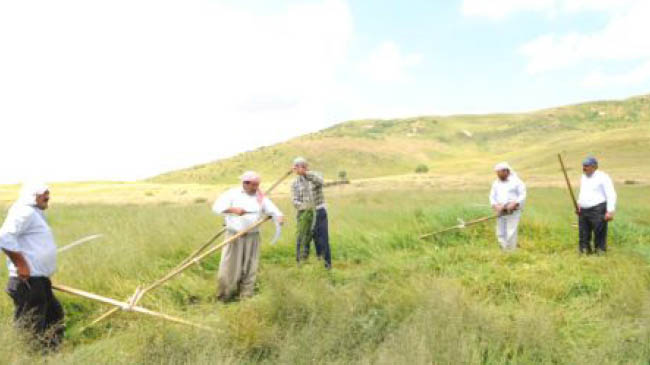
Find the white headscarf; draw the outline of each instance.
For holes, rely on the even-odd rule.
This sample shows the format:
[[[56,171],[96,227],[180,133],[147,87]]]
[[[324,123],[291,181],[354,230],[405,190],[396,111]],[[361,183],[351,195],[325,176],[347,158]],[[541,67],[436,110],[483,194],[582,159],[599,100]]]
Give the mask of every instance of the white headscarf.
[[[504,161],[499,163],[494,166],[494,171],[496,172],[502,170],[509,170],[510,174],[509,174],[508,178],[519,179],[518,175],[517,174],[506,161]]]
[[[261,180],[261,178],[259,174],[254,171],[247,171],[243,173],[240,178],[242,182],[246,181],[255,182],[259,183]]]
[[[247,171],[240,177],[242,182],[246,182],[247,181],[260,183],[261,179],[260,175],[256,172],[254,171]],[[256,191],[256,196],[258,204],[262,205],[265,196],[262,190],[258,187]]]
[[[49,190],[49,187],[45,184],[41,182],[32,182],[28,183],[24,183],[21,188],[19,197],[16,203],[23,205],[29,205],[31,206],[36,205],[36,196],[40,195],[44,193]]]

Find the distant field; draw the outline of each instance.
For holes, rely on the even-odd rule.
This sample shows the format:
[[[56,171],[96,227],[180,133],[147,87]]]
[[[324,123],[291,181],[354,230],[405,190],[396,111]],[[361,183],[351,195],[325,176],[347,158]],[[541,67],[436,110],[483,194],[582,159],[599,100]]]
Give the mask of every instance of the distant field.
[[[215,198],[218,193],[226,189],[228,185],[170,184],[156,184],[140,182],[121,183],[117,182],[84,182],[80,183],[61,183],[49,184],[52,195],[52,202],[71,204],[86,204],[90,203],[109,204],[142,204],[175,203],[200,203]],[[0,203],[8,204],[17,198],[20,186],[16,185],[0,185]]]
[[[520,249],[513,254],[504,254],[498,249],[491,223],[425,242],[416,239],[419,234],[455,224],[458,217],[468,219],[489,214],[486,200],[488,186],[441,189],[427,184],[381,186],[386,182],[327,190],[330,207],[334,271],[327,272],[314,262],[297,269],[294,259],[292,218],[277,246],[264,245],[257,294],[252,300],[225,305],[215,302],[217,256],[206,261],[144,298],[143,305],[214,327],[215,335],[122,312],[103,324],[83,334],[78,330],[107,307],[59,293],[67,314],[67,341],[61,353],[50,358],[50,363],[134,364],[295,363],[554,363],[581,364],[648,363],[650,351],[650,186],[619,185],[619,211],[610,233],[610,251],[606,257],[578,257],[575,219],[564,188],[532,188],[520,230]],[[118,184],[100,184],[87,194],[100,200],[87,203],[53,197],[49,218],[60,246],[88,234],[103,233],[105,237],[63,253],[55,281],[123,300],[136,286],[161,276],[220,227],[220,220],[211,214],[209,207],[218,190],[197,184],[196,194],[209,200],[197,202],[183,197],[194,194],[192,188],[175,187],[162,191],[155,184],[124,188]],[[0,345],[3,349],[0,363],[33,364],[41,358],[21,355],[10,322],[11,303],[6,295],[0,297]],[[132,204],[164,196],[184,198],[150,204]],[[4,218],[8,198],[16,191],[3,191],[0,218]],[[293,216],[285,193],[277,198],[283,211]],[[125,204],[116,203],[115,197],[123,193],[133,195]],[[61,195],[68,194],[65,185],[54,190]],[[272,233],[270,224],[264,231],[265,242]],[[186,189],[187,193],[174,195],[175,189]],[[7,277],[3,266],[0,277]]]
[[[138,205],[163,204],[202,204],[213,201],[222,192],[238,183],[238,179],[234,178],[228,183],[209,184],[132,182],[126,183],[104,182],[60,183],[51,184],[53,203],[76,204],[106,204],[115,205],[134,204]],[[436,170],[425,173],[413,173],[361,179],[352,179],[349,184],[327,187],[325,191],[337,194],[351,194],[367,191],[434,189],[439,190],[474,190],[489,187],[494,178],[493,165],[496,160],[477,162],[475,168],[468,168],[461,174],[452,173]],[[539,155],[543,161],[538,168],[527,168],[524,164],[521,169],[515,167],[528,186],[539,187],[566,187],[556,155]],[[610,174],[618,186],[650,186],[650,169],[642,164],[636,167],[627,164],[622,167],[612,163],[606,159],[601,159],[602,169]],[[580,174],[580,155],[565,155],[564,159],[573,185],[576,190],[579,184]],[[19,189],[18,185],[0,185],[0,203],[9,204],[17,198]],[[274,196],[285,197],[289,194],[291,182],[296,176],[290,176],[272,192]],[[262,189],[267,188],[282,175],[282,170],[263,175]],[[326,176],[326,181],[334,181],[338,177]]]

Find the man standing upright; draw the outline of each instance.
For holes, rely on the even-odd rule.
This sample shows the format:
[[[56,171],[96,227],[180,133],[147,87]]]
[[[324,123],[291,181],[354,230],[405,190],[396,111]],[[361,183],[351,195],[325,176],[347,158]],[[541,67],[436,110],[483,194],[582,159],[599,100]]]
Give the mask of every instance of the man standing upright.
[[[14,302],[14,317],[17,327],[31,332],[36,340],[47,350],[55,349],[61,344],[64,329],[63,324],[64,313],[62,307],[53,293],[50,277],[56,270],[57,247],[52,233],[43,213],[48,207],[50,195],[48,187],[43,184],[25,184],[21,190],[19,199],[12,205],[0,230],[0,247],[8,257],[9,280],[6,291]]]
[[[227,235],[229,237],[243,231],[265,216],[272,216],[277,223],[282,224],[284,218],[282,213],[269,198],[265,197],[259,188],[260,176],[251,170],[243,174],[241,178],[242,186],[230,189],[218,197],[212,208],[215,213],[225,216],[225,220]],[[252,296],[259,262],[260,242],[259,228],[255,228],[223,248],[218,275],[218,299],[222,301],[229,301],[238,291],[240,299]]]
[[[323,192],[324,179],[320,173],[309,170],[308,163],[304,158],[298,157],[293,162],[293,169],[297,176],[292,185],[292,201],[297,211],[297,222],[298,228],[296,250],[296,258],[298,262],[306,259],[309,255],[310,243],[313,238],[316,249],[318,258],[324,260],[325,269],[331,269],[331,255],[329,242],[328,219],[326,207]]]
[[[579,247],[580,253],[591,254],[593,251],[591,245],[592,232],[594,237],[594,246],[596,253],[605,252],[607,248],[607,236],[608,222],[614,219],[614,214],[616,205],[617,195],[610,177],[605,173],[598,170],[598,163],[596,158],[589,156],[583,160],[582,167],[584,172],[581,178],[580,191],[578,201],[579,231]]]
[[[526,197],[526,188],[524,183],[510,167],[507,162],[501,162],[494,167],[497,177],[492,185],[490,196],[490,203],[498,217],[497,222],[496,232],[499,243],[501,247],[504,251],[512,251],[516,249],[517,245],[517,232],[522,210]]]

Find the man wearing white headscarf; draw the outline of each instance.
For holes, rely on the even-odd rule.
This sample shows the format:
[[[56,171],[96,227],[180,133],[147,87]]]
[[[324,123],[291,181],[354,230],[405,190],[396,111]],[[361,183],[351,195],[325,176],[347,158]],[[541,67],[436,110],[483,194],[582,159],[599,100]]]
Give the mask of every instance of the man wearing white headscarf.
[[[489,199],[491,205],[495,212],[498,216],[497,221],[496,233],[501,248],[505,251],[512,251],[516,249],[517,245],[517,232],[522,210],[526,197],[526,188],[523,182],[511,168],[507,162],[501,162],[495,166],[494,170],[497,176],[492,185]]]
[[[50,277],[56,270],[56,260],[57,248],[51,231],[43,212],[49,205],[49,188],[44,184],[23,184],[19,199],[12,205],[0,230],[0,247],[8,257],[9,280],[6,291],[13,300],[15,308],[14,319],[18,327],[30,331],[38,341],[47,349],[56,349],[61,343],[63,336],[63,309],[52,292]]]
[[[265,196],[259,188],[260,176],[252,171],[247,171],[241,177],[242,186],[230,189],[219,196],[212,208],[214,213],[225,216],[227,238],[247,229],[264,216],[271,216],[279,224],[283,223],[283,214],[269,198]],[[218,275],[218,299],[225,302],[231,299],[238,291],[240,299],[252,296],[259,262],[260,244],[260,238],[259,229],[255,228],[249,232],[223,248]]]

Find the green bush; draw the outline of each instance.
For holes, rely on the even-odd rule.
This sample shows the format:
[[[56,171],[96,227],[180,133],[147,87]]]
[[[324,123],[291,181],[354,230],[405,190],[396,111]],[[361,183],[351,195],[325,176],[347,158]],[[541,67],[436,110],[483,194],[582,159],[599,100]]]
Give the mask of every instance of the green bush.
[[[415,170],[416,173],[427,173],[429,170],[428,166],[423,164],[421,164],[417,166]]]

